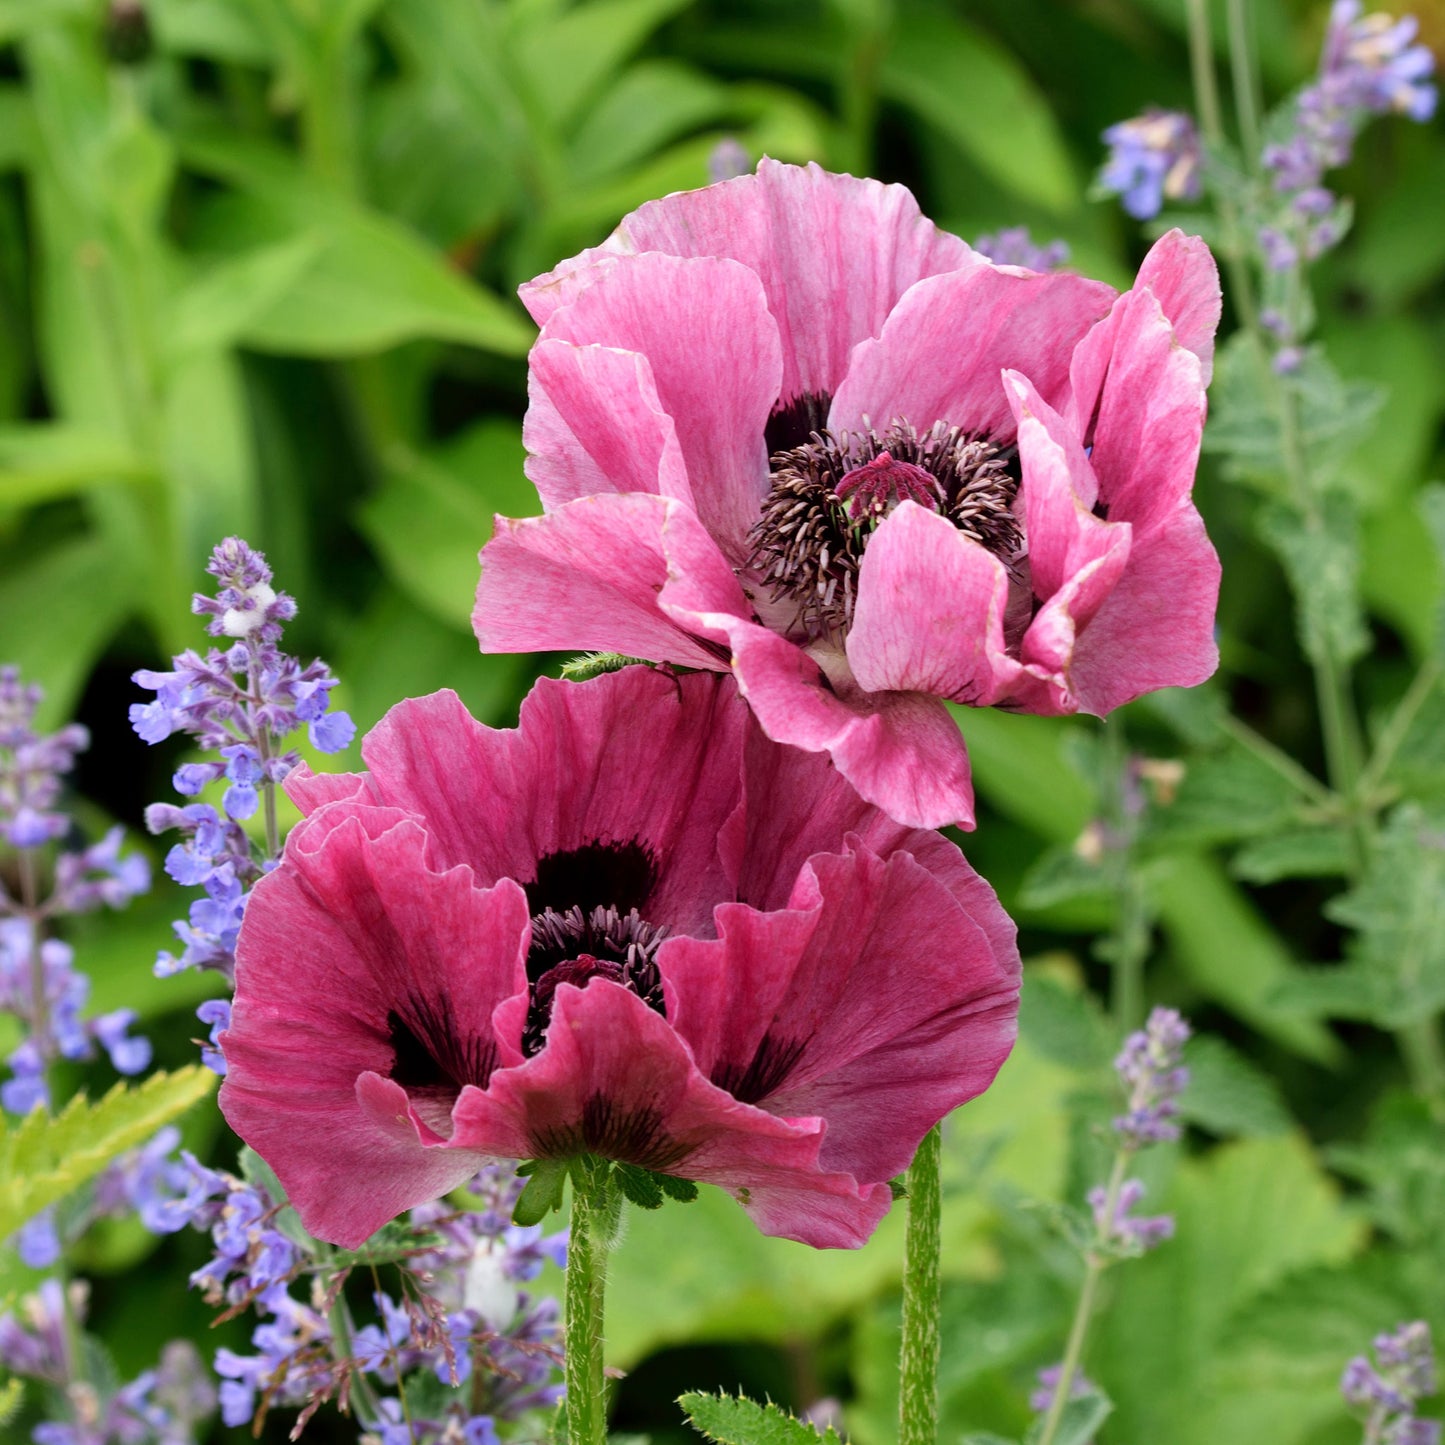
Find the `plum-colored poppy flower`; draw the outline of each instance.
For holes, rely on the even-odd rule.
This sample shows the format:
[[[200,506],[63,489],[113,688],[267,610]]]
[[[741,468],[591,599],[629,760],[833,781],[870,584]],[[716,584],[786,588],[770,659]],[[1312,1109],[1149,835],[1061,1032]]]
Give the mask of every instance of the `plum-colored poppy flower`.
[[[757,173],[647,204],[626,218],[609,240],[521,288],[542,332],[531,354],[526,467],[544,502],[543,517],[500,523],[486,549],[473,622],[484,651],[595,648],[698,668],[731,669],[769,737],[830,756],[863,796],[916,827],[973,821],[967,753],[943,701],[1045,713],[1104,712],[1159,686],[1197,684],[1213,671],[1218,562],[1190,499],[1220,303],[1217,271],[1204,243],[1173,231],[1153,247],[1129,293],[1081,277],[996,265],[926,220],[905,188],[764,161]]]
[[[676,678],[638,667],[585,684],[538,683],[512,732],[478,725],[449,691],[397,705],[364,742],[362,775],[292,775],[285,786],[303,811],[279,867],[253,890],[241,932],[221,1107],[234,1129],[272,1165],[312,1233],[352,1247],[402,1210],[457,1187],[488,1157],[559,1158],[586,1152],[729,1189],[764,1231],[820,1246],[858,1246],[890,1205],[889,1186],[935,1121],[988,1087],[1014,1040],[1019,970],[1013,927],[990,888],[940,835],[904,828],[861,799],[823,757],[776,745],[763,736],[730,680],[710,673]]]

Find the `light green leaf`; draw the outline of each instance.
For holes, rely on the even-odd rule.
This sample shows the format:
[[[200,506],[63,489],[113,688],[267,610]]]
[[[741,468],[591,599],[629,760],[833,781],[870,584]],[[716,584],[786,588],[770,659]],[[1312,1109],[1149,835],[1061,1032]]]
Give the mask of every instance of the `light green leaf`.
[[[197,1064],[174,1072],[153,1074],[138,1086],[118,1084],[96,1104],[77,1094],[58,1116],[48,1117],[40,1107],[19,1123],[0,1118],[0,1238],[6,1238],[35,1214],[89,1179],[119,1155],[139,1145],[214,1089],[218,1076]]]
[[[173,364],[183,362],[192,351],[230,346],[300,282],[304,272],[318,260],[328,243],[320,233],[308,232],[282,242],[223,259],[200,274],[171,298],[169,317],[164,328],[166,348]]]
[[[92,7],[88,0],[0,0],[0,44],[9,44],[30,32],[66,19],[90,14]]]
[[[1289,830],[1252,841],[1235,854],[1230,866],[1231,874],[1252,884],[1267,884],[1287,878],[1340,876],[1350,871],[1350,852],[1348,838],[1339,830],[1317,828]]]
[[[1176,1236],[1155,1251],[1114,1271],[1111,1307],[1096,1321],[1090,1344],[1090,1373],[1109,1382],[1117,1413],[1114,1429],[1119,1440],[1167,1440],[1170,1445],[1217,1445],[1221,1439],[1255,1439],[1248,1431],[1220,1429],[1238,1407],[1211,1385],[1233,1340],[1235,1316],[1299,1269],[1344,1263],[1364,1242],[1363,1224],[1341,1201],[1338,1190],[1299,1135],[1226,1144],[1200,1159],[1184,1159],[1159,1207],[1176,1215]],[[1305,1431],[1296,1427],[1270,1439],[1280,1445],[1299,1445]]]
[[[250,6],[237,0],[148,0],[147,11],[159,47],[167,52],[199,56],[246,65],[265,66],[274,59],[273,51]]]
[[[1163,845],[1219,843],[1276,831],[1295,816],[1297,796],[1289,782],[1253,754],[1235,745],[1218,752],[1191,757],[1172,802],[1149,809],[1146,838]]]
[[[1086,1073],[1107,1068],[1118,1044],[1115,1034],[1095,996],[1076,980],[1072,987],[1043,971],[1043,965],[1031,964],[1026,970],[1020,1002],[1019,1025],[1021,1036],[1044,1057],[1067,1068]]]
[[[1283,943],[1239,889],[1226,877],[1218,860],[1202,855],[1177,855],[1159,861],[1150,875],[1149,888],[1174,957],[1204,995],[1218,1000],[1255,1029],[1299,1053],[1323,1063],[1340,1058],[1341,1048],[1327,1028],[1290,1011],[1274,997],[1281,984],[1301,973]]]
[[[1077,206],[1081,191],[1067,150],[1048,101],[1013,54],[986,34],[950,15],[911,12],[895,29],[892,46],[880,69],[880,88],[891,99],[939,129],[996,182],[1015,195],[1060,214]]]
[[[1045,910],[1058,905],[1081,902],[1112,905],[1115,889],[1109,875],[1101,863],[1086,856],[1073,846],[1056,845],[1043,851],[1029,869],[1019,887],[1017,902],[1021,908],[1031,911]]]
[[[480,572],[477,552],[491,538],[494,515],[531,516],[541,511],[537,493],[522,471],[525,455],[517,422],[494,416],[428,453],[396,446],[386,455],[383,485],[358,509],[358,522],[394,580],[441,621],[467,629]]]
[[[686,7],[688,0],[595,0],[558,16],[544,15],[524,24],[512,38],[512,52],[527,85],[549,111],[556,127],[566,131],[590,98],[660,24]]]
[[[1347,976],[1361,979],[1369,989],[1371,1016],[1384,1027],[1396,1027],[1431,1016],[1445,1004],[1445,818],[1411,803],[1395,810],[1385,826],[1361,884],[1325,907],[1327,916],[1356,930],[1357,937],[1348,950]]]
[[[249,194],[243,207],[234,196],[225,212],[227,228],[279,240],[314,233],[327,241],[323,253],[247,326],[242,339],[258,349],[308,356],[341,356],[371,353],[420,336],[463,342],[507,355],[522,355],[533,340],[533,330],[498,298],[466,278],[417,235],[390,218],[357,205],[320,185],[284,152],[224,131],[195,129],[180,134],[180,153],[191,167],[222,178]]]
[[[117,438],[60,423],[38,423],[0,427],[0,508],[24,508],[99,486],[146,477],[151,473],[143,459]]]
[[[744,1397],[717,1396],[694,1392],[681,1396],[678,1401],[693,1426],[708,1439],[720,1445],[815,1445],[819,1440],[831,1445],[842,1445],[831,1425],[820,1433],[814,1426],[791,1415],[773,1403],[760,1404]]]
[[[1289,577],[1295,597],[1302,646],[1307,656],[1317,663],[1333,657],[1337,663],[1348,664],[1362,656],[1370,644],[1359,600],[1359,556],[1358,522],[1352,502],[1341,495],[1329,495],[1315,523],[1291,507],[1269,507],[1260,517],[1260,535],[1278,554]]]
[[[1184,1060],[1189,1070],[1189,1082],[1180,1099],[1181,1116],[1216,1135],[1244,1137],[1276,1136],[1289,1132],[1293,1120],[1274,1079],[1226,1042],[1214,1035],[1195,1036],[1186,1047]]]

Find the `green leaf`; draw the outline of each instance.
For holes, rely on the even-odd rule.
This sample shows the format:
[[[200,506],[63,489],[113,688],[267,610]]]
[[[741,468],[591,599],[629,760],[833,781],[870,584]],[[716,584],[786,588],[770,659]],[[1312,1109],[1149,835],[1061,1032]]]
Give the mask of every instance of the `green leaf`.
[[[1203,993],[1227,1005],[1243,1021],[1296,1052],[1323,1063],[1341,1058],[1340,1045],[1326,1028],[1288,1008],[1276,995],[1284,983],[1302,975],[1285,946],[1238,887],[1228,879],[1217,859],[1201,855],[1177,855],[1156,862],[1148,883],[1174,958]]]
[[[525,75],[525,82],[549,112],[558,129],[568,129],[589,99],[659,25],[686,7],[688,0],[596,0],[557,16],[549,14],[525,26],[513,38],[513,56]]]
[[[0,0],[0,44],[8,44],[24,36],[27,32],[70,18],[88,15],[92,8],[87,0]]]
[[[182,363],[194,351],[232,345],[300,283],[304,272],[318,261],[328,243],[320,233],[307,232],[295,237],[215,262],[172,297],[165,327],[165,346],[172,364]]]
[[[535,490],[523,472],[524,452],[517,422],[493,416],[427,453],[396,445],[384,457],[385,473],[380,488],[358,508],[358,522],[392,577],[415,601],[443,621],[470,632],[470,616],[479,576],[478,551],[492,536],[494,515],[531,516],[541,511]]]
[[[1351,866],[1349,839],[1340,829],[1317,828],[1288,830],[1250,842],[1234,854],[1229,870],[1236,877],[1253,884],[1267,884],[1287,878],[1340,876],[1346,874]]]
[[[810,1445],[821,1440],[829,1445],[842,1445],[831,1426],[820,1432],[809,1423],[799,1420],[773,1403],[759,1404],[742,1396],[712,1395],[695,1392],[682,1395],[678,1401],[693,1426],[708,1439],[720,1445]]]
[[[666,1174],[654,1173],[653,1177],[657,1182],[666,1196],[680,1203],[693,1203],[700,1197],[698,1187],[694,1182]]]
[[[1190,758],[1172,802],[1149,809],[1146,839],[1165,845],[1220,843],[1277,831],[1295,817],[1297,794],[1288,781],[1252,753],[1236,745],[1218,752]]]
[[[264,27],[258,23],[250,6],[227,0],[148,0],[146,12],[154,31],[159,48],[167,52],[199,56],[246,65],[265,66],[274,60],[274,52],[266,37]]]
[[[1368,978],[1371,996],[1370,1015],[1383,1027],[1394,1028],[1432,1015],[1445,1005],[1445,817],[1410,803],[1396,809],[1388,819],[1360,885],[1326,905],[1327,916],[1356,930],[1356,938],[1347,951],[1350,972]]]
[[[1080,188],[1065,144],[1048,101],[1013,54],[988,35],[947,14],[912,13],[896,27],[891,47],[879,71],[882,93],[940,130],[997,183],[1013,194],[1058,214],[1078,205]]]
[[[1041,965],[1031,964],[1026,970],[1019,1011],[1019,1032],[1041,1055],[1065,1067],[1084,1073],[1107,1068],[1117,1044],[1113,1029],[1094,995],[1076,981],[1072,987],[1043,971]]]
[[[514,1209],[514,1222],[520,1225],[534,1225],[542,1222],[549,1213],[559,1210],[562,1203],[565,1183],[568,1176],[568,1161],[564,1159],[534,1160],[517,1171],[527,1177],[527,1183]]]
[[[1189,1070],[1189,1082],[1179,1101],[1182,1117],[1217,1135],[1245,1137],[1274,1136],[1287,1133],[1292,1125],[1291,1115],[1273,1078],[1250,1062],[1244,1055],[1217,1036],[1207,1035],[1194,1037],[1185,1049],[1185,1062]]]
[[[1431,1103],[1408,1093],[1388,1094],[1373,1114],[1365,1139],[1359,1144],[1333,1146],[1326,1156],[1337,1169],[1366,1186],[1370,1214],[1376,1225],[1410,1248],[1441,1248],[1439,1221],[1445,1217],[1445,1123],[1431,1115]]]
[[[1437,578],[1445,577],[1445,484],[1433,482],[1422,488],[1417,499],[1417,507],[1426,527],[1435,553]],[[1445,587],[1438,588],[1432,637],[1433,649],[1437,657],[1445,658]]]
[[[1299,1135],[1226,1144],[1199,1159],[1183,1159],[1166,1194],[1148,1204],[1174,1213],[1177,1225],[1173,1240],[1113,1273],[1111,1307],[1095,1322],[1090,1341],[1090,1374],[1109,1381],[1117,1412],[1111,1429],[1121,1441],[1167,1440],[1170,1445],[1218,1445],[1219,1440],[1261,1438],[1301,1445],[1301,1431],[1261,1437],[1251,1432],[1246,1404],[1214,1384],[1233,1343],[1237,1316],[1299,1269],[1345,1263],[1364,1243],[1363,1223],[1341,1200],[1339,1191]]]
[[[159,1129],[212,1092],[218,1076],[196,1064],[168,1074],[159,1071],[137,1086],[118,1084],[95,1104],[77,1094],[60,1114],[50,1118],[40,1107],[18,1123],[0,1117],[0,1239],[6,1238],[35,1214],[96,1174],[120,1154],[145,1142]]]
[[[651,1171],[624,1163],[617,1163],[614,1167],[614,1175],[626,1199],[638,1207],[649,1210],[660,1209],[664,1202],[664,1192]]]
[[[534,330],[496,296],[473,283],[405,226],[323,187],[284,152],[224,131],[196,128],[178,136],[181,154],[189,166],[228,181],[248,195],[226,197],[214,204],[210,231],[220,241],[238,234],[279,242],[310,234],[324,238],[324,250],[245,329],[242,340],[259,349],[315,357],[369,354],[420,336],[461,342],[506,355],[521,356],[532,342]]]
[[[0,427],[0,508],[25,508],[100,486],[149,477],[153,471],[134,450],[114,437],[61,423],[39,423]]]
[[[1064,1406],[1054,1438],[1055,1445],[1088,1445],[1096,1432],[1113,1410],[1112,1402],[1098,1390],[1069,1400]],[[1025,1437],[1024,1445],[1037,1445],[1042,1438],[1046,1422],[1046,1416],[1035,1422]]]
[[[1370,643],[1359,601],[1359,543],[1357,519],[1353,505],[1346,497],[1333,494],[1326,497],[1316,524],[1291,507],[1277,506],[1266,509],[1260,517],[1260,534],[1278,554],[1289,577],[1296,601],[1301,644],[1307,656],[1318,664],[1332,657],[1338,664],[1348,664],[1363,656]]]
[[[1101,863],[1086,856],[1075,846],[1056,845],[1043,851],[1028,870],[1019,886],[1017,902],[1024,910],[1039,911],[1069,903],[1087,902],[1112,904],[1115,894],[1113,883]]]

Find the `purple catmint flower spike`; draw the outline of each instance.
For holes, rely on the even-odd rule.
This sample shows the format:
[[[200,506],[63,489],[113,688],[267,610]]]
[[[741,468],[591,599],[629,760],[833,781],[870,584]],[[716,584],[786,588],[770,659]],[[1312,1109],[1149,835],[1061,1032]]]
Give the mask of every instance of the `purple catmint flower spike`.
[[[1177,1110],[1177,1097],[1188,1084],[1189,1072],[1181,1063],[1183,1046],[1192,1033],[1187,1023],[1176,1010],[1155,1007],[1144,1028],[1130,1035],[1114,1065],[1128,1093],[1128,1111],[1114,1120],[1114,1128],[1127,1148],[1136,1149],[1155,1143],[1177,1140],[1181,1132],[1174,1120]]]
[[[1361,1354],[1347,1363],[1341,1378],[1341,1394],[1366,1422],[1366,1441],[1387,1441],[1392,1445],[1440,1445],[1441,1423],[1416,1416],[1415,1404],[1436,1392],[1438,1384],[1435,1356],[1428,1324],[1419,1320],[1399,1325],[1396,1330],[1378,1335],[1373,1342],[1375,1360]]]
[[[973,249],[999,265],[1015,266],[1034,271],[1047,272],[1058,270],[1067,263],[1070,253],[1069,245],[1059,238],[1041,246],[1034,242],[1026,226],[1003,228],[996,233],[981,236],[973,242]]]
[[[1157,215],[1166,201],[1197,200],[1202,190],[1200,142],[1193,118],[1183,112],[1152,108],[1141,115],[1115,124],[1104,131],[1102,138],[1111,149],[1097,181],[1101,192],[1119,196],[1126,213],[1141,221]]]
[[[300,762],[300,754],[282,741],[305,725],[314,746],[328,753],[348,747],[356,730],[346,713],[327,711],[335,679],[319,659],[305,666],[279,648],[283,625],[297,613],[294,599],[276,589],[264,556],[239,538],[228,538],[216,548],[206,570],[220,583],[216,595],[195,594],[192,611],[208,618],[207,632],[230,645],[178,654],[167,671],[144,669],[134,673],[135,682],[155,692],[154,701],[130,706],[131,725],[143,740],[154,744],[178,732],[190,735],[215,759],[181,765],[173,778],[177,793],[194,799],[210,784],[226,781],[219,808],[209,803],[151,805],[146,814],[151,832],[178,830],[182,839],[167,856],[166,870],[177,882],[206,890],[174,929],[184,947],[179,955],[163,950],[154,969],[162,976],[193,967],[214,969],[230,979],[234,971],[234,946],[249,889],[274,862],[281,846],[275,823],[274,790]],[[266,839],[258,854],[242,824],[265,806]]]

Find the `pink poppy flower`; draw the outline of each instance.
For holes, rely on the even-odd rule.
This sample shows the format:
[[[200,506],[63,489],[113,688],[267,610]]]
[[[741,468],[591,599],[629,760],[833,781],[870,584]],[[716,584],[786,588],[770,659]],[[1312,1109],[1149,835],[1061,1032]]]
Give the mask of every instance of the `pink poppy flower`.
[[[501,522],[486,549],[473,622],[484,651],[595,648],[698,668],[731,669],[769,737],[829,756],[865,798],[916,827],[973,821],[967,753],[943,701],[1052,714],[1108,711],[1155,687],[1197,684],[1213,671],[1218,562],[1190,499],[1220,301],[1216,268],[1204,244],[1174,231],[1154,245],[1129,293],[1081,277],[996,265],[925,220],[905,188],[764,161],[755,174],[649,203],[627,217],[609,240],[521,288],[542,332],[531,354],[526,466],[546,509],[542,518]]]
[[[458,1186],[488,1158],[563,1158],[586,1152],[729,1189],[764,1231],[823,1247],[861,1245],[890,1205],[889,1186],[933,1123],[989,1086],[1014,1040],[1019,972],[1013,927],[990,888],[940,835],[904,828],[862,800],[824,759],[765,739],[730,681],[712,674],[675,678],[637,666],[587,684],[538,683],[512,732],[478,725],[450,691],[397,705],[364,742],[362,775],[291,775],[286,788],[306,816],[291,833],[281,865],[255,887],[241,930],[222,1108],[233,1128],[271,1164],[313,1234],[353,1247],[397,1213]]]

